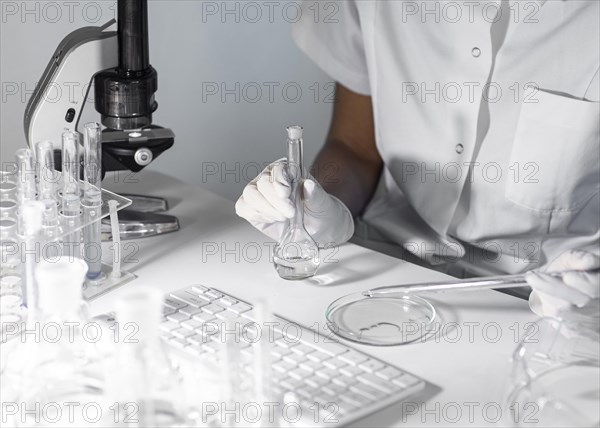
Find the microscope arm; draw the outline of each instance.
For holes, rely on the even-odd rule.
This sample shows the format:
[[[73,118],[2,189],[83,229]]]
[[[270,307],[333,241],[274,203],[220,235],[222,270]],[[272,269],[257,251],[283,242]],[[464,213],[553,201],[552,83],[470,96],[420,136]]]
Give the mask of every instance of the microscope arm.
[[[101,27],[87,27],[76,30],[64,38],[53,55],[29,101],[25,111],[24,124],[27,143],[32,148],[38,142],[46,140],[53,142],[55,151],[61,148],[61,135],[64,129],[76,131],[94,77],[99,71],[118,66],[118,42],[115,21],[111,20]]]

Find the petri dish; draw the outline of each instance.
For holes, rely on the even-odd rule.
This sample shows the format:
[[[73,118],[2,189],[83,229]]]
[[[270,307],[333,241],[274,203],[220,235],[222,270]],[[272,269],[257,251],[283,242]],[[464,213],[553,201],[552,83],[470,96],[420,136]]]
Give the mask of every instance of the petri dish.
[[[359,292],[345,296],[332,302],[327,309],[326,314],[329,329],[335,334],[341,337],[358,343],[379,346],[388,346],[405,344],[424,339],[432,330],[431,326],[436,318],[436,311],[433,305],[426,300],[415,295],[405,295],[368,297]]]

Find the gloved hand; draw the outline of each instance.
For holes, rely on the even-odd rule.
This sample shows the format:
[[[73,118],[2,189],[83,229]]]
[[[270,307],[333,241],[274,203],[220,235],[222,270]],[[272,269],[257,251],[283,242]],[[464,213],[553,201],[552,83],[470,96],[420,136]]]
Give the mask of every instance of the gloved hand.
[[[562,254],[540,271],[530,272],[526,275],[526,280],[533,290],[529,298],[529,305],[533,312],[541,316],[556,316],[561,310],[579,308],[591,308],[593,313],[599,301],[600,293],[600,276],[598,272],[593,273],[583,272],[571,272],[564,274],[561,278],[551,276],[543,272],[578,271],[587,271],[600,268],[600,258],[594,254],[583,250],[569,250]]]
[[[281,159],[272,163],[264,169],[262,173],[249,183],[236,203],[236,213],[262,232],[271,238],[278,241],[284,233],[288,220],[294,216],[295,208],[290,199],[291,189],[291,184],[286,171],[287,160]],[[303,184],[304,208],[304,224],[306,229],[320,247],[333,244],[338,245],[343,243],[350,239],[354,232],[354,224],[352,216],[348,209],[341,201],[327,193],[311,175]]]

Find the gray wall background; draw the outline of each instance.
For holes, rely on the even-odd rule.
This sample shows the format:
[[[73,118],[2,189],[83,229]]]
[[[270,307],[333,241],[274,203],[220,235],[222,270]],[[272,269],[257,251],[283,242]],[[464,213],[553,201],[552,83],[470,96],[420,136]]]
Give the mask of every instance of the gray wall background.
[[[150,58],[159,75],[158,110],[153,120],[157,124],[172,128],[177,135],[176,145],[155,161],[149,168],[170,174],[187,182],[201,185],[230,199],[238,197],[247,181],[254,177],[264,165],[285,155],[285,125],[302,124],[305,128],[306,161],[312,161],[323,142],[331,115],[333,86],[330,78],[310,62],[293,43],[289,34],[290,23],[298,17],[298,1],[252,1],[149,0]],[[1,0],[0,61],[2,92],[0,123],[1,163],[12,161],[15,150],[25,145],[22,122],[26,103],[57,45],[68,33],[82,26],[100,25],[116,16],[116,1],[15,1]],[[99,120],[91,103],[87,104],[82,122]],[[322,3],[310,13],[327,13]],[[62,96],[69,96],[67,87]]]

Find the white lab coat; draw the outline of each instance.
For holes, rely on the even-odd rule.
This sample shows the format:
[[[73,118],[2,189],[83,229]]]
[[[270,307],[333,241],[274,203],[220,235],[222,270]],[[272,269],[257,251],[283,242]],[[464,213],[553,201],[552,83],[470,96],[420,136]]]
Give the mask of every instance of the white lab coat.
[[[518,273],[545,264],[567,248],[584,248],[598,253],[600,221],[600,80],[600,8],[597,0],[459,1],[342,0],[316,19],[314,1],[307,1],[302,18],[291,30],[297,45],[334,79],[353,91],[373,97],[377,147],[386,165],[377,192],[362,217],[369,238],[398,244],[430,263],[454,265],[473,274]]]

